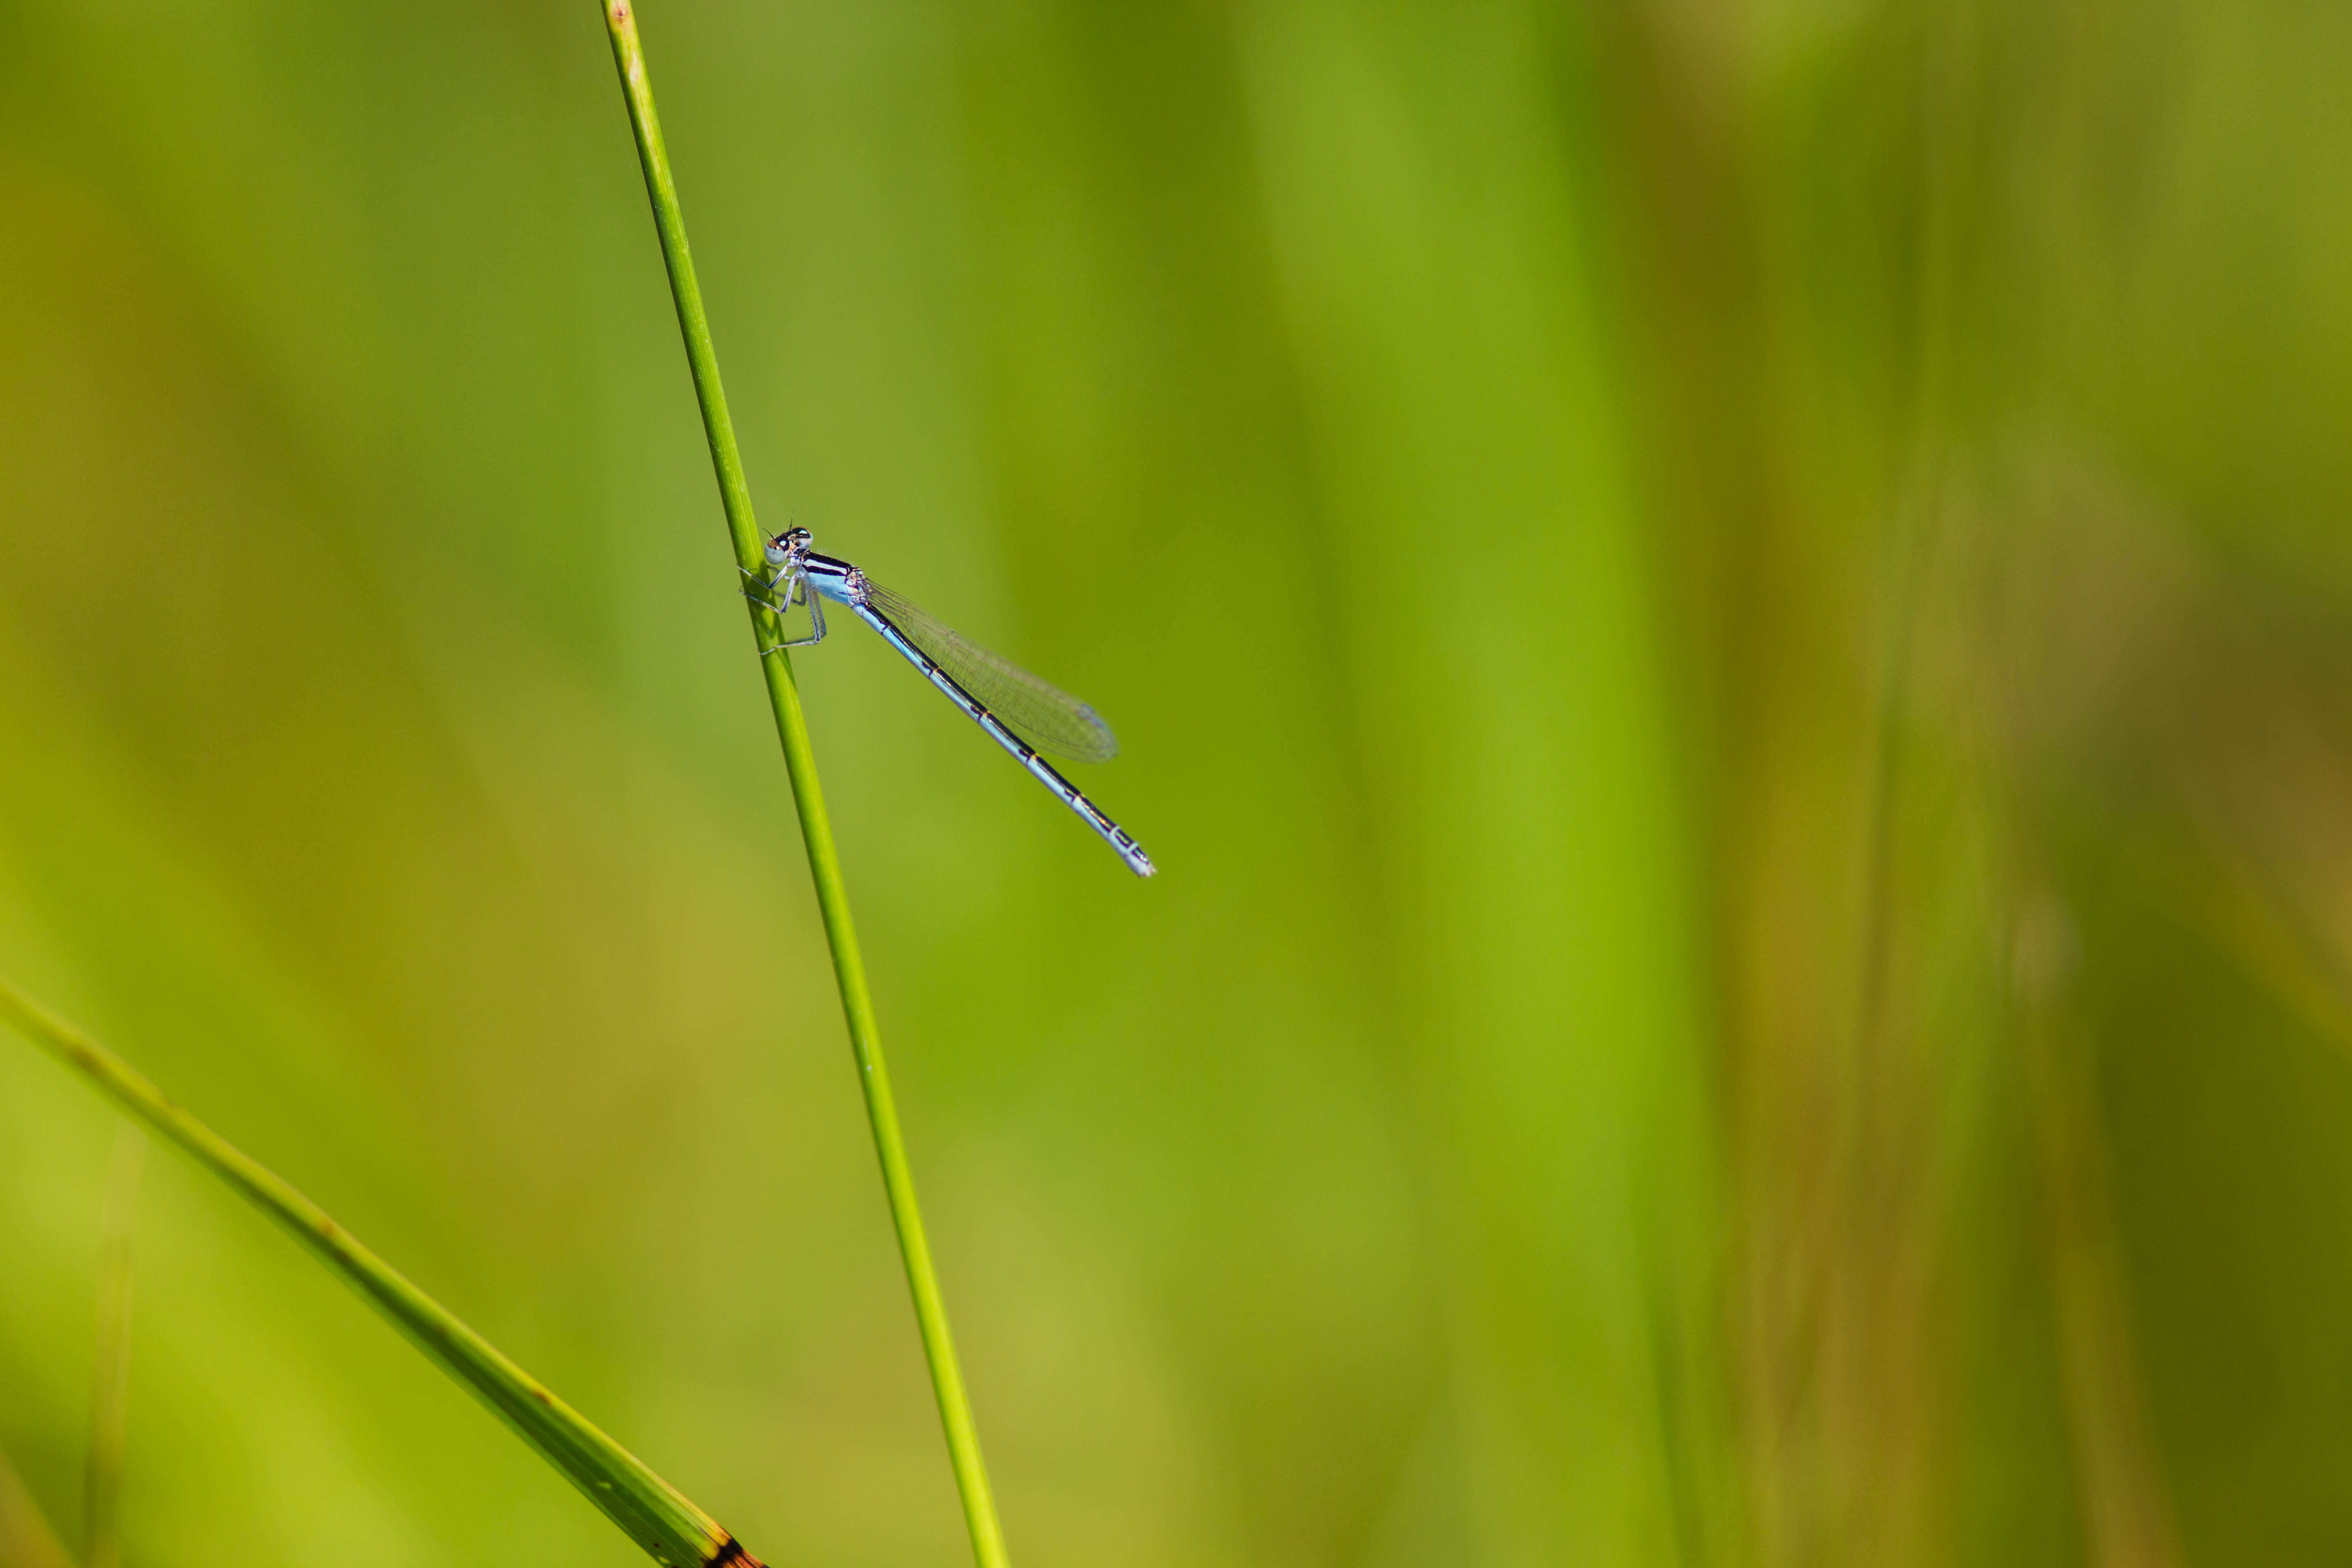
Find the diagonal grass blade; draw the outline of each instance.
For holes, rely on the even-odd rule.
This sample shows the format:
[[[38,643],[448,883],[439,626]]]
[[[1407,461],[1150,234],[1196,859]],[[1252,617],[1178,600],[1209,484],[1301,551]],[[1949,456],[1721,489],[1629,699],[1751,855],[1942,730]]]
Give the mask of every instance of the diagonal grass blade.
[[[120,1105],[249,1199],[331,1268],[446,1372],[463,1384],[571,1481],[637,1545],[668,1568],[759,1564],[715,1521],[340,1226],[317,1205],[164,1097],[150,1081],[108,1050],[0,981],[0,1022],[6,1023],[100,1088]]]
[[[5,1454],[0,1454],[0,1568],[74,1568],[74,1563]]]

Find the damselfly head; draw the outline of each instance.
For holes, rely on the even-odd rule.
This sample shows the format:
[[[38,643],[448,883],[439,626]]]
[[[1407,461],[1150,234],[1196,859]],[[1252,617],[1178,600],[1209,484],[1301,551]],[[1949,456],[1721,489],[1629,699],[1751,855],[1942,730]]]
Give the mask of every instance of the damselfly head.
[[[781,566],[807,551],[813,536],[807,529],[793,528],[771,538],[766,544],[764,553],[770,564]]]

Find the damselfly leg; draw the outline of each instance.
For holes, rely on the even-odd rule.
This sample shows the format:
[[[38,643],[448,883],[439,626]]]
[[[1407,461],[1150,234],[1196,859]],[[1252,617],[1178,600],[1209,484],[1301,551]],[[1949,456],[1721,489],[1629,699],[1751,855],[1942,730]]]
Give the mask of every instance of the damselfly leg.
[[[745,590],[745,595],[782,619],[795,602],[806,605],[811,618],[810,635],[800,638],[789,638],[761,651],[761,658],[785,648],[814,646],[827,636],[820,595],[810,592],[805,574],[793,572],[787,568],[780,571],[774,578],[763,578],[747,569],[739,568],[758,588]]]

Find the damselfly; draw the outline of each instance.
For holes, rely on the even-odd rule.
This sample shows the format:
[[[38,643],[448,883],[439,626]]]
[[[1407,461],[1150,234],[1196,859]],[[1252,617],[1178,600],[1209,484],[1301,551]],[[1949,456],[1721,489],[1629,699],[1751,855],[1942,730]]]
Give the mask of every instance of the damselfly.
[[[794,604],[806,605],[812,622],[808,636],[785,640],[765,652],[815,644],[826,636],[823,604],[828,599],[847,606],[926,676],[931,683],[1103,837],[1132,870],[1144,877],[1155,874],[1151,860],[1131,837],[1038,754],[1042,751],[1079,762],[1106,762],[1117,753],[1117,742],[1109,728],[1090,707],[962,637],[898,595],[871,582],[860,569],[845,561],[813,552],[809,530],[796,528],[768,540],[764,554],[772,571],[764,577],[747,572],[758,587],[750,596],[781,616]]]

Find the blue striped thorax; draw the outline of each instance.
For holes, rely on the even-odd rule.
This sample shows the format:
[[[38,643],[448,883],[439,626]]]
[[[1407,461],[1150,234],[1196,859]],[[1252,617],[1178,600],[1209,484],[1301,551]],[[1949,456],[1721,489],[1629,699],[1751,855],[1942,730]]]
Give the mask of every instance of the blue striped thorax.
[[[809,584],[814,590],[837,602],[855,606],[866,603],[868,593],[866,578],[861,570],[848,563],[821,554],[806,553],[802,558],[802,569]]]

